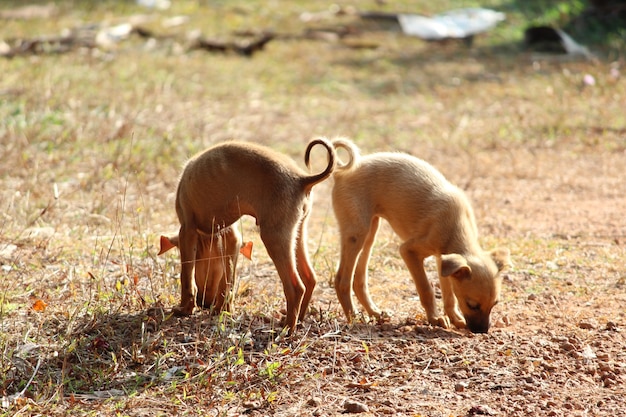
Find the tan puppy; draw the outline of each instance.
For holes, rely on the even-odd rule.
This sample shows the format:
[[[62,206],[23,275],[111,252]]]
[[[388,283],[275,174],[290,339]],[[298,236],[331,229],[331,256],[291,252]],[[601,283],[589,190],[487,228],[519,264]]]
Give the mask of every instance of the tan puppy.
[[[191,284],[198,241],[198,230],[209,235],[231,225],[243,215],[250,215],[256,218],[261,237],[282,281],[287,307],[286,325],[291,333],[306,313],[316,282],[316,277],[310,265],[306,248],[306,223],[311,207],[310,193],[314,185],[329,177],[335,167],[335,150],[326,139],[317,139],[310,142],[306,148],[305,159],[309,159],[311,149],[316,145],[321,145],[328,151],[328,165],[324,171],[315,175],[307,174],[291,159],[266,147],[250,143],[228,142],[214,146],[192,158],[187,164],[181,176],[176,196],[176,209],[181,226],[179,233],[179,246],[181,257],[181,304],[172,311],[178,315],[191,315],[195,306],[195,287]]]
[[[464,193],[445,179],[441,173],[423,160],[402,153],[378,153],[360,157],[358,148],[348,139],[335,139],[332,144],[347,151],[350,160],[344,165],[339,165],[334,173],[333,204],[341,235],[341,258],[335,281],[335,288],[340,302],[349,320],[355,315],[351,294],[352,288],[369,315],[380,317],[382,313],[371,300],[368,288],[367,266],[381,217],[386,219],[402,240],[400,252],[411,274],[430,323],[448,328],[451,322],[458,328],[466,327],[475,332],[487,332],[490,325],[490,312],[499,299],[501,285],[500,270],[510,262],[508,249],[502,249],[489,253],[483,252],[478,241],[478,233],[473,211]],[[423,264],[425,258],[432,255],[436,256],[444,305],[444,316],[438,314],[433,289],[427,278]]]
[[[197,289],[196,300],[197,305],[205,308],[209,308],[216,313],[223,311],[232,311],[232,304],[233,298],[232,289],[235,284],[236,277],[235,273],[238,255],[242,247],[242,238],[236,227],[228,227],[212,235],[204,235],[199,232],[195,261],[195,284]],[[159,256],[172,248],[179,246],[179,237],[177,235],[172,237],[161,236]]]

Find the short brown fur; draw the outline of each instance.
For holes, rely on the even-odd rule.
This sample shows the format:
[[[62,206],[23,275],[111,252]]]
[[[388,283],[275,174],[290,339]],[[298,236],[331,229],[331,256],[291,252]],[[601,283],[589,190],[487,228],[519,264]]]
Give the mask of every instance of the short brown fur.
[[[226,142],[212,147],[191,159],[183,170],[177,191],[176,209],[181,226],[179,233],[179,246],[181,257],[181,303],[172,311],[178,315],[191,315],[195,306],[195,287],[191,284],[198,239],[198,230],[209,235],[231,225],[243,215],[255,216],[263,243],[275,265],[282,283],[286,299],[287,311],[285,325],[292,333],[297,323],[305,315],[317,280],[309,261],[306,246],[306,223],[311,207],[310,194],[313,186],[329,177],[335,167],[335,150],[326,139],[315,139],[308,144],[305,155],[307,161],[314,145],[321,145],[328,151],[328,165],[323,172],[313,175],[307,174],[291,159],[266,147],[255,144],[242,142]]]
[[[452,324],[459,328],[468,328],[474,332],[487,332],[490,325],[490,312],[499,299],[501,286],[500,270],[510,262],[508,249],[500,249],[486,254],[478,243],[478,233],[472,208],[464,193],[445,179],[441,173],[423,160],[402,153],[377,153],[361,157],[358,148],[348,139],[334,139],[333,146],[347,151],[349,159],[346,164],[338,166],[334,173],[333,204],[341,235],[341,259],[335,279],[335,288],[340,302],[349,321],[355,314],[351,293],[352,289],[369,315],[380,318],[381,312],[371,299],[368,287],[367,266],[381,218],[385,218],[402,240],[400,252],[411,274],[430,323],[447,328]],[[427,278],[423,264],[425,257],[436,256],[444,306],[444,316],[438,313],[433,289]]]
[[[212,235],[204,235],[199,233],[196,253],[194,277],[197,291],[196,296],[196,302],[198,306],[209,309],[216,313],[223,311],[232,311],[233,296],[232,291],[235,285],[236,277],[236,265],[242,242],[241,236],[236,227],[232,226],[223,229],[219,232]],[[178,235],[171,237],[161,237],[161,247],[159,255],[166,252],[171,248],[179,246],[179,237]]]

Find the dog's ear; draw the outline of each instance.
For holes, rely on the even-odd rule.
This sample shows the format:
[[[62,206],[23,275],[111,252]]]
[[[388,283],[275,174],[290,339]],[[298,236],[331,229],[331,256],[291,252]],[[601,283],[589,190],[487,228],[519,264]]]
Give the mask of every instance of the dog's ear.
[[[249,241],[242,245],[240,249],[240,253],[246,257],[247,259],[252,260],[252,252],[253,242]]]
[[[159,255],[160,255],[168,251],[173,248],[178,246],[178,236],[173,237],[169,238],[165,236],[161,236],[160,239],[160,250],[158,254]]]
[[[512,266],[512,262],[510,258],[510,252],[508,248],[496,248],[489,253],[490,256],[495,263],[498,269],[498,271],[502,271],[504,268]]]
[[[468,264],[466,259],[462,256],[458,254],[445,254],[441,256],[441,275],[444,277],[451,276],[459,280],[467,279],[471,278],[471,269]]]

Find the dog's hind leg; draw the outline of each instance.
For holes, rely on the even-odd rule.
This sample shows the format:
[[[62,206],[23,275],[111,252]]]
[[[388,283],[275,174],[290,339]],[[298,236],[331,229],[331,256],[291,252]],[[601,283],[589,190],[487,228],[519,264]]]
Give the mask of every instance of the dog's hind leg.
[[[306,216],[301,222],[299,228],[299,232],[296,239],[296,263],[298,272],[305,288],[304,296],[300,308],[298,320],[300,321],[304,318],[308,311],[308,309],[317,280],[314,271],[311,266],[306,245],[307,238],[306,227]]]
[[[426,313],[428,321],[431,324],[446,328],[450,328],[450,321],[448,317],[439,315],[436,305],[434,291],[426,275],[424,268],[424,257],[420,253],[420,241],[415,239],[409,239],[402,244],[400,248],[401,255],[411,274],[420,298],[420,301]]]
[[[380,217],[374,216],[371,221],[370,228],[364,242],[362,250],[359,257],[354,276],[353,288],[356,296],[360,303],[365,309],[369,315],[377,318],[381,318],[381,311],[372,300],[369,291],[367,266],[371,255],[372,248],[380,223]]]
[[[340,236],[341,234],[341,253],[339,266],[335,278],[334,285],[338,298],[349,323],[356,316],[352,298],[352,293],[356,264],[363,247],[367,233],[367,223],[361,225],[350,224],[346,227],[341,227]],[[340,226],[347,224],[338,219]]]
[[[341,253],[339,266],[334,281],[335,289],[339,300],[348,321],[351,322],[355,316],[355,311],[352,298],[352,292],[356,265],[371,226],[373,214],[371,208],[361,205],[360,199],[353,196],[351,188],[339,178],[335,178],[332,196],[333,208],[340,232]]]
[[[300,278],[296,268],[295,251],[294,243],[296,238],[294,228],[278,227],[271,226],[264,227],[261,225],[260,235],[270,257],[274,263],[282,283],[284,292],[286,299],[286,306],[287,314],[285,325],[289,330],[289,335],[295,331],[300,310],[305,291],[305,286]],[[284,230],[290,230],[289,235],[285,235]]]

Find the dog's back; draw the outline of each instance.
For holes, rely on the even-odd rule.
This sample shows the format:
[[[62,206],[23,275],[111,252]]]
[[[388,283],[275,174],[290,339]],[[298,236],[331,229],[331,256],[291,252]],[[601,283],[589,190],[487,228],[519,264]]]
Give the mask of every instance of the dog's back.
[[[347,151],[349,158],[345,163],[339,164],[334,173],[335,183],[333,191],[333,200],[342,210],[351,205],[355,213],[361,212],[368,217],[375,215],[385,218],[400,237],[405,240],[410,236],[423,235],[434,233],[444,233],[449,237],[452,228],[457,228],[459,224],[450,224],[458,219],[467,223],[472,230],[476,230],[473,212],[469,203],[463,192],[447,180],[440,172],[427,162],[404,153],[384,152],[360,156],[358,148],[347,139],[333,140],[334,145]]]
[[[181,176],[177,192],[177,209],[179,216],[189,219],[192,214],[196,225],[208,234],[216,230],[206,230],[210,226],[218,228],[230,225],[243,215],[250,215],[256,218],[270,219],[293,214],[298,209],[287,204],[272,204],[278,201],[300,203],[302,199],[302,194],[308,191],[313,185],[329,176],[334,168],[334,151],[331,145],[324,143],[329,152],[329,165],[325,171],[316,175],[309,175],[290,158],[261,145],[245,142],[231,141],[214,146],[195,156],[189,160]],[[193,213],[184,213],[192,209]],[[308,147],[315,146],[313,142]]]

